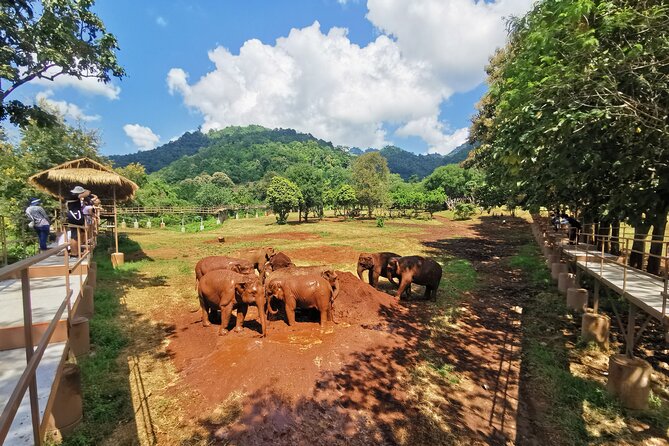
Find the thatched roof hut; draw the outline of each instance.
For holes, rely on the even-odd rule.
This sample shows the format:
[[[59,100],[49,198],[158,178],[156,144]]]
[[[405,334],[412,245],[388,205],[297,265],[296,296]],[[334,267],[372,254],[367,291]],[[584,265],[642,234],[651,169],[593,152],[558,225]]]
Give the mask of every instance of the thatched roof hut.
[[[57,198],[62,198],[72,189],[79,184],[101,198],[114,198],[118,201],[125,201],[133,197],[138,188],[134,182],[116,173],[107,167],[88,158],[79,158],[38,173],[28,179],[29,183],[39,189]]]

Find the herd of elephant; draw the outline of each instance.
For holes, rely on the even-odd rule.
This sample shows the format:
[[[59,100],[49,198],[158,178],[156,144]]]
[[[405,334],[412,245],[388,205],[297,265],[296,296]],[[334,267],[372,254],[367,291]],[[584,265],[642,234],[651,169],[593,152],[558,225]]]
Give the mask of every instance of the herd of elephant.
[[[233,309],[237,310],[235,331],[241,331],[249,305],[255,305],[258,309],[262,336],[266,336],[266,328],[269,314],[277,314],[271,304],[273,299],[283,303],[288,325],[295,325],[295,312],[297,308],[316,308],[320,313],[320,327],[324,327],[327,321],[337,323],[334,319],[334,304],[340,289],[339,280],[335,271],[329,266],[296,266],[284,252],[276,252],[271,246],[239,252],[233,256],[211,256],[201,259],[195,266],[196,284],[202,317],[203,326],[210,326],[209,313],[221,312],[221,323],[218,335],[227,334],[227,328]],[[376,288],[380,277],[385,277],[398,288],[397,296],[401,297],[405,291],[410,298],[412,282],[425,286],[425,297],[435,299],[442,274],[441,266],[434,260],[418,256],[400,256],[392,252],[360,253],[357,268],[358,277],[362,280],[364,271],[368,271],[369,284]]]

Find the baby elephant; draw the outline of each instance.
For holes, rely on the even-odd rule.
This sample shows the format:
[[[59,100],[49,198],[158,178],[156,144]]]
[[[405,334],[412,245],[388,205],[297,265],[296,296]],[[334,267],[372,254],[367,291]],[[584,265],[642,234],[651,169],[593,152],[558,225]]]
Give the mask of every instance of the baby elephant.
[[[263,247],[261,248],[251,249],[239,251],[233,255],[237,258],[247,260],[253,264],[254,268],[256,268],[262,276],[263,268],[264,264],[275,254],[274,248],[270,247]]]
[[[223,335],[227,333],[227,328],[233,309],[237,309],[236,331],[241,331],[249,305],[255,305],[258,309],[261,326],[261,334],[264,338],[266,334],[265,291],[259,278],[254,275],[244,275],[228,270],[213,270],[201,277],[198,284],[198,293],[202,314],[203,327],[209,326],[208,310],[221,309],[221,324],[218,334]]]
[[[362,253],[360,254],[357,266],[357,273],[360,280],[363,280],[363,271],[368,270],[368,276],[369,284],[376,288],[378,285],[379,276],[387,277],[387,268],[388,260],[394,257],[402,257],[397,254],[390,252],[380,252],[378,253]],[[392,283],[394,283],[392,279],[390,279]]]
[[[297,307],[304,308],[316,308],[320,313],[320,325],[323,329],[327,320],[337,323],[334,320],[332,306],[332,289],[329,282],[324,278],[319,275],[307,275],[283,276],[271,278],[266,286],[266,293],[268,297],[268,303],[271,296],[284,301],[288,325],[295,325],[295,310]]]
[[[396,295],[400,299],[405,289],[407,292],[407,297],[411,299],[411,285],[414,281],[417,284],[425,286],[425,298],[431,298],[436,301],[437,290],[442,276],[442,269],[438,262],[431,259],[418,256],[407,256],[403,257],[394,257],[389,260],[387,270],[387,278],[392,281],[392,277],[400,277],[400,284]]]
[[[210,271],[217,270],[230,270],[242,274],[254,274],[254,268],[252,263],[247,260],[224,256],[210,256],[202,259],[195,265],[196,285],[196,289],[200,278]]]

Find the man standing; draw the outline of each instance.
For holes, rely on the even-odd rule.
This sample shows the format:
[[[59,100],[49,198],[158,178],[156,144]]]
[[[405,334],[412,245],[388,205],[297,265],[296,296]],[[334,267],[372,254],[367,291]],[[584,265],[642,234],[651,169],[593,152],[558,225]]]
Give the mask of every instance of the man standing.
[[[30,202],[25,212],[31,220],[30,225],[36,231],[39,241],[40,251],[42,252],[47,250],[47,244],[50,227],[50,221],[45,211],[41,206],[41,200],[37,198],[33,198]]]

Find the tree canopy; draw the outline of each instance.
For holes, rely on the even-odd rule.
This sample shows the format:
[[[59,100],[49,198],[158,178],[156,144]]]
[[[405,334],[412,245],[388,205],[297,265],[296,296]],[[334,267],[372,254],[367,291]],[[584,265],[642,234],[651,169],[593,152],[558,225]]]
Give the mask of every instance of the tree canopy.
[[[118,45],[114,35],[107,32],[103,23],[91,10],[94,0],[16,0],[0,2],[0,74],[0,121],[8,118],[13,124],[26,125],[31,119],[39,125],[54,124],[53,115],[39,106],[27,105],[16,99],[8,100],[9,96],[22,85],[36,78],[52,80],[64,74],[80,78],[94,78],[107,84],[114,77],[122,78],[125,74],[123,68],[117,63],[116,52]]]

